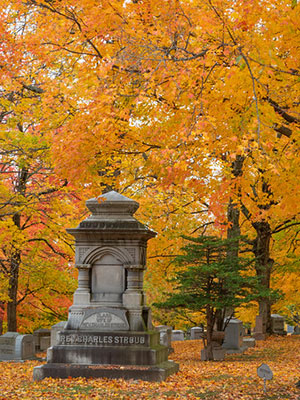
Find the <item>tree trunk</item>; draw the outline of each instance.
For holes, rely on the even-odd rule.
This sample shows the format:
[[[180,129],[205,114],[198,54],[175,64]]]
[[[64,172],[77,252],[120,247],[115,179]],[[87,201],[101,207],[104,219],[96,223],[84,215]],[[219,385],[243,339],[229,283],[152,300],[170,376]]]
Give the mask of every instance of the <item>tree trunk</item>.
[[[4,316],[5,304],[2,302],[0,302],[0,335],[4,334],[3,333],[3,326]]]
[[[8,291],[9,301],[7,305],[7,317],[8,331],[13,332],[17,332],[17,298],[18,286],[19,270],[21,259],[20,255],[20,251],[15,251],[11,257],[10,268],[9,287]]]
[[[9,279],[9,283],[8,294],[9,300],[7,304],[7,319],[8,331],[13,332],[17,332],[17,298],[18,288],[19,272],[21,260],[21,249],[15,249],[12,245],[9,263],[10,264]],[[16,213],[13,217],[13,221],[16,226],[20,229],[21,225],[21,213]]]
[[[227,256],[229,258],[237,258],[239,255],[239,242],[238,237],[239,239],[241,233],[239,219],[240,221],[240,209],[231,197],[227,209],[227,220],[228,224],[227,233],[227,239],[237,239],[235,243],[231,247],[228,251]],[[232,173],[235,178],[241,177],[243,173],[242,166],[243,168],[244,157],[238,155],[236,159],[231,166]],[[229,308],[225,310],[225,317],[230,317],[234,315],[234,308]],[[239,194],[239,187],[236,187],[237,184],[235,182],[235,189]],[[218,326],[221,331],[223,327],[220,329],[221,324],[219,322]]]
[[[211,361],[214,359],[213,354],[212,336],[213,334],[214,321],[213,310],[208,306],[207,305],[206,314],[207,325],[206,342],[206,351],[207,361]]]
[[[270,289],[270,280],[272,268],[274,261],[270,257],[270,241],[272,236],[271,227],[267,221],[261,221],[253,223],[253,227],[255,228],[257,234],[256,238],[254,242],[253,251],[255,255],[256,261],[256,273],[261,285],[266,289]],[[272,333],[271,324],[271,303],[270,298],[266,297],[259,300],[259,313],[263,319],[263,324],[266,328],[266,333]]]
[[[7,306],[7,317],[8,331],[17,332],[17,296],[18,290],[19,272],[21,261],[21,251],[19,248],[15,248],[13,243],[11,243],[11,251],[9,261],[10,266],[9,277],[9,285],[8,294],[9,300]],[[15,192],[25,197],[27,180],[29,175],[27,168],[22,168],[19,172],[17,182],[15,188]],[[21,212],[16,212],[13,216],[13,222],[18,229],[21,230]]]

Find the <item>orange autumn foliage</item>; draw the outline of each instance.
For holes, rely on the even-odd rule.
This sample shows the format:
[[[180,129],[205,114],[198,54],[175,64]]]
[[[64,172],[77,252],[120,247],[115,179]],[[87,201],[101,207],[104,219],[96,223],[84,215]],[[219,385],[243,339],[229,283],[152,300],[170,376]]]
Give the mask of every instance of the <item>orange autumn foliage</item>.
[[[291,241],[296,240],[300,210],[299,191],[299,70],[298,63],[299,35],[299,5],[292,1],[201,1],[117,1],[76,0],[29,0],[25,2],[1,0],[1,20],[2,50],[0,57],[2,85],[9,83],[6,94],[1,97],[1,114],[10,112],[7,93],[26,93],[26,99],[15,103],[15,114],[34,121],[49,146],[49,159],[58,177],[69,181],[79,191],[97,195],[106,187],[112,186],[126,195],[137,199],[141,205],[138,217],[160,234],[150,246],[147,282],[150,295],[160,296],[163,288],[169,288],[164,278],[173,271],[170,261],[180,248],[179,234],[197,234],[208,228],[224,236],[226,229],[226,208],[230,198],[241,210],[247,210],[246,216],[241,217],[242,233],[255,237],[253,223],[267,221],[273,234],[287,227]],[[243,173],[237,177],[232,176],[232,163],[243,156]],[[271,257],[279,262],[284,258],[271,249]]]

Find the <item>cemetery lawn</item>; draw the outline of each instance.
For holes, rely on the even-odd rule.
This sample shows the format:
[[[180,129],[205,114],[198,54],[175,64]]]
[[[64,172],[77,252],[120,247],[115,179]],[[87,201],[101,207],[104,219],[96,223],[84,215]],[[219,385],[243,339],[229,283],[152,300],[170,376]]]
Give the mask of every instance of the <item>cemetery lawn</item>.
[[[48,378],[40,382],[33,382],[32,375],[34,366],[41,365],[41,361],[36,360],[23,362],[0,362],[0,400],[17,399],[27,400],[42,399],[60,400],[75,399],[85,400],[90,399],[140,399],[173,399],[236,400],[240,399],[247,400],[272,400],[279,399],[300,400],[300,390],[295,385],[300,379],[300,336],[291,336],[283,337],[273,336],[264,342],[258,341],[255,348],[248,349],[244,354],[227,355],[224,362],[206,362],[200,361],[200,351],[203,342],[197,340],[181,342],[173,342],[174,352],[169,358],[180,363],[180,371],[163,382],[157,383],[138,381],[111,380],[103,379],[74,379],[56,380]],[[263,393],[263,381],[257,375],[257,367],[263,363],[268,364],[273,372],[273,380],[267,382],[267,394]]]

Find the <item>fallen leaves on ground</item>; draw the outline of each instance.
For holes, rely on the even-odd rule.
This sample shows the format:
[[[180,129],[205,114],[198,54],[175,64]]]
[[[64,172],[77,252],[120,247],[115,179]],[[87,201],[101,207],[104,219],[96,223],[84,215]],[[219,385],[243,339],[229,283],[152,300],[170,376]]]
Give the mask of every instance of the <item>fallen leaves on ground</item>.
[[[40,382],[34,382],[32,376],[34,367],[41,364],[38,360],[22,362],[0,362],[0,400],[15,399],[29,400],[42,399],[60,400],[77,399],[83,400],[92,399],[116,399],[121,400],[162,399],[247,400],[274,400],[279,399],[300,400],[300,391],[295,385],[300,378],[300,336],[274,337],[274,336],[263,342],[257,342],[255,348],[251,348],[242,354],[226,355],[226,359],[221,362],[204,362],[200,360],[201,341],[196,341],[173,342],[174,352],[169,357],[180,364],[180,371],[163,382],[157,383],[134,380],[127,381],[121,380],[71,378],[62,380],[48,378]],[[257,376],[257,368],[262,363],[268,364],[272,370],[274,375],[272,380],[267,382],[267,394],[263,390],[263,380]]]

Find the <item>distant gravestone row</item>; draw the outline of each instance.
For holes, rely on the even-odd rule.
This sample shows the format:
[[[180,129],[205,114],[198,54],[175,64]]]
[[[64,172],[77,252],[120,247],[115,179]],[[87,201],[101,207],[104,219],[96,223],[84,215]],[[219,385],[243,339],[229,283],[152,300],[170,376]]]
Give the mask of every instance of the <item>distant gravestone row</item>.
[[[65,329],[67,321],[61,321],[51,327],[51,330],[47,329],[38,329],[31,335],[28,334],[24,335],[14,332],[8,332],[0,337],[0,361],[20,361],[34,358],[36,353],[44,351],[53,346],[57,345],[59,341],[59,333]],[[244,330],[242,322],[236,318],[232,318],[226,327],[224,341],[221,347],[228,353],[241,353],[250,347],[255,347],[255,339],[259,340],[265,336],[262,325],[262,321],[260,315],[256,319],[256,325],[254,333],[254,337],[244,337]],[[203,327],[193,327],[190,329],[189,336],[182,330],[172,330],[172,327],[164,325],[154,327],[159,332],[160,344],[167,347],[170,355],[174,350],[171,345],[172,341],[183,341],[187,337],[192,340],[199,340],[203,338]],[[272,314],[272,329],[274,334],[283,335],[289,334],[296,335],[300,335],[300,327],[287,325],[287,332],[284,328],[284,318],[277,314]],[[215,349],[217,359],[222,356],[220,352]]]

